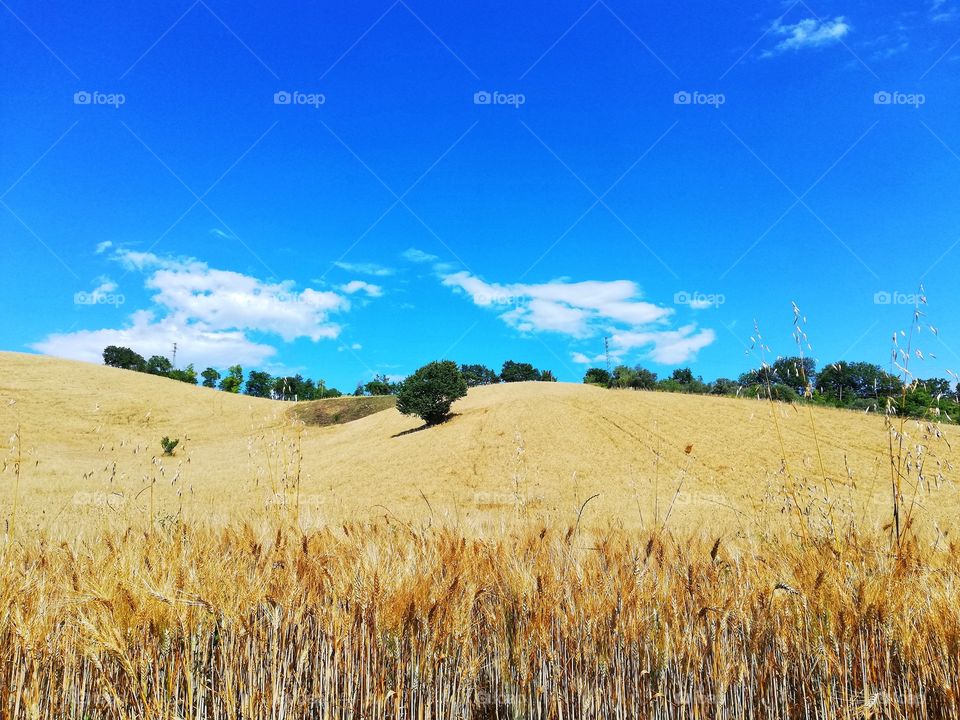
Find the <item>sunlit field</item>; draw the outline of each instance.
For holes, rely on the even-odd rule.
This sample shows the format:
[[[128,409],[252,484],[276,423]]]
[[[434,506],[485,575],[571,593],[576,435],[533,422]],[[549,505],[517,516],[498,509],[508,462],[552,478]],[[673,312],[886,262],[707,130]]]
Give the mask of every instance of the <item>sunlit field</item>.
[[[5,353],[0,358],[3,436],[9,439],[2,478],[5,527],[0,574],[1,704],[5,716],[45,718],[676,717],[959,717],[955,688],[960,686],[960,550],[953,539],[955,428],[934,423],[746,399],[711,398],[539,383],[473,389],[447,422],[429,429],[389,408],[343,424],[308,426],[303,405],[236,396],[110,368]],[[171,456],[161,452],[161,435],[182,440]],[[891,478],[900,477],[896,517]]]

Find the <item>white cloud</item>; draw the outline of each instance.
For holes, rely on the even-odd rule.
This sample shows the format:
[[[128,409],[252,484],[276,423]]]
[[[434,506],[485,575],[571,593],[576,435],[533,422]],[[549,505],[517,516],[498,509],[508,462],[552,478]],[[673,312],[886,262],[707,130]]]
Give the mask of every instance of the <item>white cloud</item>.
[[[563,279],[541,284],[505,284],[488,283],[468,272],[464,271],[445,276],[442,284],[470,296],[475,305],[499,311],[499,316],[504,322],[522,332],[554,332],[578,340],[596,336],[602,332],[620,339],[613,343],[611,355],[616,358],[639,348],[646,348],[651,359],[667,364],[683,362],[714,340],[713,330],[696,331],[695,326],[687,326],[677,330],[670,330],[665,326],[674,310],[641,299],[640,289],[634,282],[625,280],[571,282]],[[594,362],[583,353],[574,353],[574,361],[580,363]]]
[[[178,343],[178,364],[195,363],[201,367],[209,366],[221,367],[236,363],[246,366],[261,366],[276,353],[275,348],[266,344],[253,342],[241,331],[211,331],[197,324],[179,325],[171,316],[157,319],[151,311],[134,312],[127,327],[115,329],[84,330],[65,334],[53,334],[32,346],[36,350],[45,354],[91,362],[100,362],[103,349],[109,345],[131,347],[145,357],[156,355],[170,356],[173,343]]]
[[[176,260],[146,253],[118,250],[113,257],[125,267],[146,272],[145,288],[153,291],[154,309],[134,312],[125,327],[54,334],[31,346],[39,352],[88,361],[98,361],[103,347],[110,344],[127,345],[142,354],[168,354],[174,342],[178,343],[178,355],[183,361],[220,366],[235,362],[258,364],[275,354],[275,347],[248,339],[247,332],[273,334],[288,342],[300,338],[316,340],[339,337],[341,327],[330,319],[331,314],[348,311],[350,301],[340,293],[307,288],[298,292],[292,281],[266,282],[240,273],[212,268],[205,263],[194,259]],[[107,281],[97,291],[111,292],[103,288],[116,287]]]
[[[687,325],[676,330],[666,331],[639,331],[615,333],[609,338],[612,346],[611,355],[617,357],[636,348],[652,346],[648,356],[657,362],[664,364],[678,364],[686,361],[695,355],[701,349],[711,344],[715,339],[715,332],[710,329],[697,330],[695,325]]]
[[[113,246],[113,242],[108,240],[97,243],[95,250],[96,254],[101,254]]]
[[[571,358],[575,363],[582,364],[591,364],[593,360],[582,352],[571,352]]]
[[[381,297],[383,294],[383,288],[377,285],[368,283],[361,280],[354,280],[338,287],[340,290],[351,295],[361,291],[365,293],[370,297]]]
[[[341,261],[337,261],[333,264],[340,269],[350,272],[367,275],[383,277],[392,275],[396,272],[394,269],[373,263],[352,263]]]
[[[409,262],[418,263],[426,263],[433,262],[440,259],[436,256],[425,252],[416,248],[411,247],[402,253],[401,256]]]
[[[96,296],[114,292],[118,289],[118,285],[109,278],[105,276],[97,277],[98,286],[92,290],[90,294]]]
[[[807,18],[793,24],[783,24],[777,21],[772,26],[771,33],[782,38],[774,48],[765,52],[763,57],[769,57],[780,53],[810,48],[818,48],[834,44],[841,41],[852,29],[843,16],[839,16],[831,20],[821,20],[813,18]]]

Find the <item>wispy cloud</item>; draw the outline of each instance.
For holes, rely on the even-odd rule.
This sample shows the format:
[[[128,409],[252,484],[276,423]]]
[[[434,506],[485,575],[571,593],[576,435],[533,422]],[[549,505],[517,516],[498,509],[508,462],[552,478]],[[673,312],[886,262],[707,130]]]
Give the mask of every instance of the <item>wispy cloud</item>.
[[[762,54],[765,58],[786,52],[820,48],[839,43],[852,29],[843,16],[839,16],[832,19],[823,20],[815,18],[807,18],[792,24],[784,24],[778,20],[772,26],[770,32],[772,36],[781,38],[775,46]]]
[[[353,280],[343,285],[339,286],[340,290],[350,295],[360,292],[364,292],[368,297],[381,297],[383,294],[383,287],[360,280]]]
[[[615,333],[610,337],[611,355],[618,357],[637,348],[649,348],[648,356],[655,361],[664,364],[679,364],[687,361],[701,349],[713,343],[716,336],[712,329],[699,329],[694,325],[686,325],[676,330],[666,331],[648,331]]]
[[[383,277],[392,275],[396,272],[394,269],[374,263],[352,263],[341,261],[337,261],[333,264],[338,268],[346,271],[365,275]]]
[[[433,255],[419,249],[411,247],[402,253],[401,257],[409,262],[418,263],[428,263],[437,261],[439,258],[435,255]]]
[[[715,336],[712,330],[698,330],[692,324],[676,330],[669,330],[666,324],[674,310],[641,299],[640,289],[634,282],[626,280],[572,282],[561,280],[540,284],[507,284],[489,283],[467,272],[459,272],[443,277],[443,284],[470,296],[475,305],[497,311],[501,320],[519,331],[529,333],[550,332],[564,335],[575,341],[597,336],[602,333],[609,335],[613,343],[612,353],[617,359],[635,350],[644,350],[650,358],[663,363],[683,362],[714,341]],[[579,353],[574,358],[575,362],[589,361],[586,355]]]
[[[934,22],[948,22],[956,20],[960,15],[956,7],[947,2],[947,0],[932,0],[930,7],[930,19]]]

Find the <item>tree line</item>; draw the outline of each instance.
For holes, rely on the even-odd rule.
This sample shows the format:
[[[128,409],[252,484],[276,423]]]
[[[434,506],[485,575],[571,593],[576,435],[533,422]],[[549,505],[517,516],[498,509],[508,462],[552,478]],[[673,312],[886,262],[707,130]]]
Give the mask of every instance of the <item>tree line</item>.
[[[701,376],[694,376],[690,368],[676,368],[669,377],[659,379],[656,373],[640,366],[619,365],[611,372],[594,366],[586,371],[582,382],[605,387],[730,396],[760,397],[787,402],[811,402],[819,405],[867,411],[876,410],[918,417],[932,413],[941,415],[954,422],[960,421],[960,387],[946,378],[917,379],[907,382],[872,363],[838,361],[818,369],[814,360],[807,357],[785,357],[742,374],[736,380],[722,377],[706,383]]]
[[[183,369],[176,369],[169,358],[157,354],[146,359],[131,348],[111,345],[102,350],[104,365],[155,375],[236,394],[242,393],[251,396],[293,401],[340,397],[344,394],[336,388],[328,388],[322,379],[314,381],[299,374],[291,376],[273,376],[267,372],[254,370],[245,375],[240,364],[231,366],[223,374],[215,368],[209,367],[198,373],[192,363]],[[463,364],[457,368],[467,387],[471,387],[500,383],[528,381],[557,382],[552,370],[541,370],[528,363],[508,360],[503,363],[499,372],[481,364]],[[380,373],[367,383],[358,383],[352,395],[359,396],[367,395],[374,396],[397,395],[403,384]]]
[[[890,412],[913,417],[922,417],[935,414],[953,422],[960,422],[960,387],[946,378],[935,377],[907,382],[872,363],[838,361],[818,369],[814,359],[805,357],[785,357],[742,374],[736,380],[722,377],[706,382],[688,367],[674,369],[668,377],[659,378],[657,373],[641,366],[618,365],[611,371],[597,367],[587,369],[582,382],[600,387],[712,395],[757,397],[786,402],[809,402],[820,405],[857,410]],[[230,366],[223,375],[210,366],[198,374],[192,364],[178,370],[167,357],[155,355],[147,359],[130,348],[111,345],[103,350],[105,365],[161,376],[188,383],[251,396],[294,401],[340,397],[343,393],[320,380],[315,381],[300,375],[275,377],[264,371],[251,371],[246,377],[241,365]],[[526,381],[556,382],[553,371],[538,369],[529,363],[506,360],[498,371],[481,364],[431,363],[402,381],[395,381],[382,374],[365,383],[358,383],[353,395],[395,395],[404,407],[424,409],[410,398],[421,395],[438,383],[457,388]],[[449,402],[443,401],[444,411],[427,408],[422,416],[430,422],[438,422],[449,410]],[[443,392],[444,399],[458,392]]]
[[[224,374],[214,368],[208,367],[198,374],[192,363],[183,369],[174,368],[171,360],[163,356],[155,355],[147,359],[130,348],[111,345],[104,349],[102,356],[105,365],[166,377],[171,379],[237,394],[242,392],[250,396],[286,400],[311,400],[342,396],[341,392],[335,388],[328,388],[322,379],[315,381],[299,374],[291,376],[275,376],[263,371],[251,371],[245,376],[242,366],[238,364],[228,367]]]

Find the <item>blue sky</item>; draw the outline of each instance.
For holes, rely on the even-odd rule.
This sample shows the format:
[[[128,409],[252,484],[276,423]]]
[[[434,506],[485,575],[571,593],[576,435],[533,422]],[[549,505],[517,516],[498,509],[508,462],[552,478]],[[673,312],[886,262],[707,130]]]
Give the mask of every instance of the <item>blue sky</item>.
[[[1,347],[96,361],[104,344],[128,344],[144,354],[165,353],[178,342],[178,364],[259,367],[275,372],[302,372],[348,389],[376,373],[400,376],[440,356],[497,366],[508,357],[553,369],[561,380],[578,381],[589,364],[602,364],[604,336],[617,362],[641,363],[662,373],[687,364],[706,377],[733,376],[759,362],[749,350],[756,322],[773,355],[794,353],[792,301],[802,309],[814,358],[889,360],[891,333],[910,324],[913,295],[922,281],[937,334],[923,333],[924,376],[960,369],[960,319],[954,269],[960,257],[960,1],[914,2],[693,3],[679,12],[667,2],[449,3],[415,0],[320,4],[192,2],[142,3],[120,14],[115,4],[2,1],[0,11],[4,72],[0,97],[0,238],[3,260]]]

